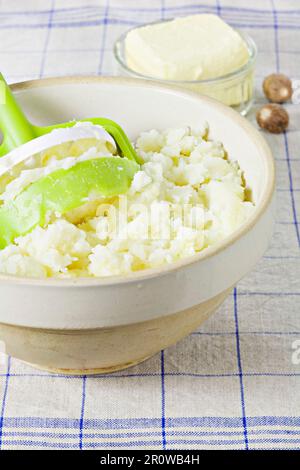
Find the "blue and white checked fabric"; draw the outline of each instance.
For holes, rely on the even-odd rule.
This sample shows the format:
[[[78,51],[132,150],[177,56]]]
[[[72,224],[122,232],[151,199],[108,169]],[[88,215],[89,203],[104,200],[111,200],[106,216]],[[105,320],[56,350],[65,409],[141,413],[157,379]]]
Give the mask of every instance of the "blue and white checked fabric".
[[[233,293],[219,310],[201,329],[171,348],[142,364],[123,372],[97,377],[78,377],[60,376],[38,371],[10,358],[0,365],[0,448],[5,449],[148,449],[300,449],[300,365],[297,360],[297,349],[300,345],[300,149],[300,106],[290,105],[291,125],[286,135],[266,136],[274,151],[277,167],[278,204],[276,230],[270,248],[255,270],[239,283]],[[0,69],[11,82],[27,79],[70,74],[115,74],[116,70],[112,50],[113,41],[125,30],[138,24],[164,18],[201,12],[217,13],[230,24],[250,33],[258,44],[259,50],[257,70],[257,101],[263,101],[260,91],[262,77],[278,70],[294,78],[300,78],[300,0],[152,0],[27,0],[0,0]]]

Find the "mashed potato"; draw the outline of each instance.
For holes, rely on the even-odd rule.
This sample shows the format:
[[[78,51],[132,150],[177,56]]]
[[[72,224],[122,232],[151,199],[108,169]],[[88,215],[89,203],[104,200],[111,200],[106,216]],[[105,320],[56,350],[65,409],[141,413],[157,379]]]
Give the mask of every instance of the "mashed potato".
[[[0,272],[21,276],[40,277],[97,277],[126,274],[136,271],[161,266],[195,254],[220,241],[237,229],[250,215],[254,207],[252,202],[245,200],[245,185],[242,173],[237,164],[229,160],[221,143],[208,139],[208,127],[204,125],[197,128],[185,127],[163,131],[151,130],[140,135],[136,142],[136,149],[143,162],[140,169],[135,175],[127,195],[106,199],[91,196],[85,205],[64,215],[51,214],[47,227],[37,227],[27,235],[17,238],[14,243],[0,251]],[[35,156],[24,164],[15,168],[14,172],[0,179],[0,198],[4,201],[10,200],[30,183],[58,168],[68,168],[77,161],[109,155],[112,149],[103,143],[88,140],[62,145]]]

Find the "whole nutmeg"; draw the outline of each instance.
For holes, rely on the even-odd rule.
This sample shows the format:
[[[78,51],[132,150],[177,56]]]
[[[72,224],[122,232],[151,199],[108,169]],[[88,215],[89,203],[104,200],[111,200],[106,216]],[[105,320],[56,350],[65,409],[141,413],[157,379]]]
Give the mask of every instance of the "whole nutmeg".
[[[281,106],[277,104],[266,104],[259,109],[256,115],[256,120],[260,127],[272,133],[277,134],[283,132],[287,129],[289,122],[289,116],[286,110]]]
[[[271,102],[278,103],[282,103],[288,101],[291,97],[293,92],[291,80],[286,76],[282,74],[271,74],[264,79],[263,86],[263,90],[265,95]]]

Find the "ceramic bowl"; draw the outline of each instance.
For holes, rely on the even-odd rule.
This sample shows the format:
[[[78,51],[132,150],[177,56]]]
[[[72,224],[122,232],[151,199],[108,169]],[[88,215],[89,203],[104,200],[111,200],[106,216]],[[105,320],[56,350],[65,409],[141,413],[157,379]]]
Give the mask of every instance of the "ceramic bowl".
[[[117,120],[133,140],[143,130],[195,124],[205,120],[209,123],[211,137],[222,141],[232,160],[238,161],[251,188],[256,208],[248,221],[229,237],[197,255],[163,267],[134,273],[126,276],[97,279],[82,278],[66,280],[19,278],[0,274],[0,337],[2,347],[8,354],[42,368],[58,372],[74,374],[104,373],[125,368],[142,361],[174,343],[198,327],[223,301],[237,281],[253,268],[265,251],[272,232],[273,218],[274,165],[270,149],[259,133],[240,115],[222,104],[193,92],[148,81],[122,78],[74,77],[37,80],[12,85],[17,98],[31,121],[41,125],[94,116],[103,116]]]

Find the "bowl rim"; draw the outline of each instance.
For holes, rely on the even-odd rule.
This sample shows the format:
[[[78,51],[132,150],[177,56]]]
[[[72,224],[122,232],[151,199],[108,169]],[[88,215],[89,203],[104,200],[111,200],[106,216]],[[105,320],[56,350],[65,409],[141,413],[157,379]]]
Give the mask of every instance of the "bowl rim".
[[[115,76],[90,76],[68,76],[39,79],[15,83],[10,85],[13,92],[20,92],[35,88],[76,84],[86,85],[91,84],[107,84],[114,83],[131,87],[144,87],[157,89],[165,92],[195,99],[208,104],[218,109],[245,130],[260,149],[260,153],[264,156],[266,167],[266,184],[259,203],[251,215],[239,228],[219,242],[194,255],[189,256],[169,264],[164,265],[157,268],[151,268],[123,275],[118,275],[103,277],[80,277],[63,279],[59,278],[33,278],[0,273],[0,282],[8,284],[18,284],[36,286],[59,287],[77,287],[106,286],[137,282],[168,274],[184,267],[207,259],[220,253],[232,245],[249,232],[263,215],[272,202],[275,186],[275,164],[270,147],[258,130],[236,111],[214,99],[189,90],[153,81]]]
[[[118,63],[127,73],[133,77],[157,81],[168,84],[195,85],[217,85],[230,80],[244,75],[249,72],[254,65],[256,61],[258,49],[254,39],[247,33],[237,28],[233,28],[244,40],[247,46],[249,53],[249,59],[245,64],[231,72],[221,76],[202,80],[173,80],[161,78],[155,76],[145,75],[133,69],[127,65],[122,53],[120,53],[120,49],[124,44],[126,37],[130,32],[144,27],[172,21],[175,17],[147,23],[141,24],[130,29],[122,33],[116,40],[113,48],[114,58]]]

